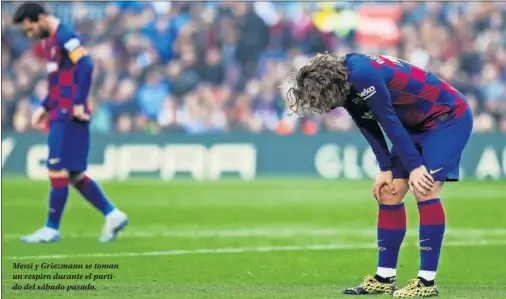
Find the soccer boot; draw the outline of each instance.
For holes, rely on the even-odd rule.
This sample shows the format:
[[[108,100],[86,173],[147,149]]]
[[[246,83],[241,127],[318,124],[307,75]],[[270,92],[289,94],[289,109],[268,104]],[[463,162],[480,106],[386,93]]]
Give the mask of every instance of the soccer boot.
[[[405,298],[412,297],[429,297],[438,296],[438,288],[435,284],[431,286],[425,286],[419,278],[410,280],[408,284],[404,287],[398,290],[393,293],[393,297]]]
[[[58,231],[54,229],[48,227],[44,227],[29,235],[23,236],[20,239],[21,242],[26,243],[47,243],[56,242],[60,240],[60,235]]]
[[[396,290],[396,283],[395,278],[391,278],[389,282],[385,283],[379,282],[375,277],[369,275],[364,278],[362,283],[357,287],[345,289],[342,294],[353,295],[362,295],[383,294],[390,294]]]
[[[101,242],[110,242],[115,240],[119,232],[123,230],[128,224],[128,218],[126,214],[118,209],[115,209],[109,213],[105,218],[105,223],[103,227],[102,235],[99,240]]]

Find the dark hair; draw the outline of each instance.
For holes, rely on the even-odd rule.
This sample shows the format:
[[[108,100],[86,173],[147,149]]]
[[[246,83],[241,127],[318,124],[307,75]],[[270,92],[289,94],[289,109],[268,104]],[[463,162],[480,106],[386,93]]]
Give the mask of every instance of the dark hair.
[[[39,16],[42,14],[46,14],[48,13],[44,6],[38,3],[32,2],[26,2],[28,3],[24,3],[16,9],[13,20],[14,24],[18,24],[22,23],[25,19],[27,19],[32,22],[36,22],[39,20]]]
[[[300,114],[300,112],[305,112],[321,114],[326,113],[335,108],[343,106],[350,91],[350,84],[347,80],[349,75],[346,65],[346,60],[345,55],[324,53],[326,54],[318,54],[309,61],[309,63],[302,67],[298,72],[290,74],[290,78],[294,84],[288,91],[286,96],[289,110],[289,114]]]

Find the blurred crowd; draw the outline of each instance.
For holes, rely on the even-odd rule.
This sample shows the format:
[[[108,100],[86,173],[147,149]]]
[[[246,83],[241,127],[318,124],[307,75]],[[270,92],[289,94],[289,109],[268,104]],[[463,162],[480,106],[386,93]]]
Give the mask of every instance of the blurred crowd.
[[[90,2],[73,3],[49,3],[48,8],[79,32],[95,62],[94,83],[90,96],[93,108],[92,130],[97,133],[145,131],[154,134],[166,131],[177,131],[192,134],[232,131],[269,132],[289,134],[298,130],[310,135],[320,131],[347,131],[355,128],[350,119],[340,108],[322,117],[288,117],[284,100],[286,74],[300,66],[314,53],[329,51],[383,54],[399,57],[436,72],[467,96],[475,115],[475,132],[506,131],[506,4],[501,2],[489,3],[443,2],[382,4],[350,2],[324,3],[308,2]],[[30,130],[29,122],[31,111],[39,105],[46,92],[44,66],[34,44],[10,23],[16,3],[2,4],[2,78],[2,128],[23,132]]]

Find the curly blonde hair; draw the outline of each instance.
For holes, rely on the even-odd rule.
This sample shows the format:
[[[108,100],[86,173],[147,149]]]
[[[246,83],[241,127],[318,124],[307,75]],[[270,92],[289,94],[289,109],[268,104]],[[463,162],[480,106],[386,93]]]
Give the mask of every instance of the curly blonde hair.
[[[288,91],[286,97],[288,104],[289,114],[296,114],[300,115],[301,112],[312,114],[324,114],[337,107],[343,106],[350,91],[350,84],[347,80],[349,74],[346,65],[346,59],[345,55],[339,54],[320,53],[315,56],[305,65],[296,72],[289,74],[289,78],[294,84]]]

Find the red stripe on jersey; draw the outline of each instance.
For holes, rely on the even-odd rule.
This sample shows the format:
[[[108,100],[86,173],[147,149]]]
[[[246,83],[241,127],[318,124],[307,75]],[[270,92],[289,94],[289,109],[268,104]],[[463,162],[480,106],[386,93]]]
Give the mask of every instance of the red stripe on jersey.
[[[395,69],[399,66],[395,64],[395,63],[391,61],[387,58],[382,56],[383,59],[382,60],[384,61],[384,65],[392,68]]]
[[[442,88],[433,85],[427,84],[426,83],[423,87],[423,89],[418,93],[418,97],[428,100],[432,102],[436,102],[439,96],[441,89]]]
[[[74,85],[74,68],[71,68],[67,69],[60,69],[58,74],[58,78],[59,80],[58,85],[63,86],[70,86]]]
[[[417,95],[406,93],[401,93],[397,98],[392,100],[392,105],[411,105],[415,103],[417,101],[418,97]]]
[[[457,90],[452,86],[446,82],[442,80],[441,88],[444,90],[448,91],[451,95],[456,96],[457,94]]]
[[[379,70],[381,69],[381,65],[377,62],[375,61],[371,61],[369,62],[371,66],[378,70]]]
[[[394,90],[398,91],[402,91],[408,83],[410,78],[409,75],[397,70],[395,70],[393,76],[391,80],[388,84],[388,88]]]
[[[50,114],[50,119],[53,120],[57,118],[58,114],[58,109],[52,109],[54,110],[50,110],[49,116]]]
[[[49,87],[49,95],[51,100],[54,100],[60,98],[60,89],[58,85],[54,85]]]
[[[462,116],[466,111],[468,108],[466,101],[460,98],[456,98],[455,106],[454,111],[456,117],[458,118]]]
[[[58,104],[59,108],[70,110],[72,107],[72,100],[64,98],[60,98],[58,101]]]
[[[427,75],[426,71],[416,66],[410,65],[410,73],[412,78],[420,82],[425,83],[426,81],[426,75]]]

